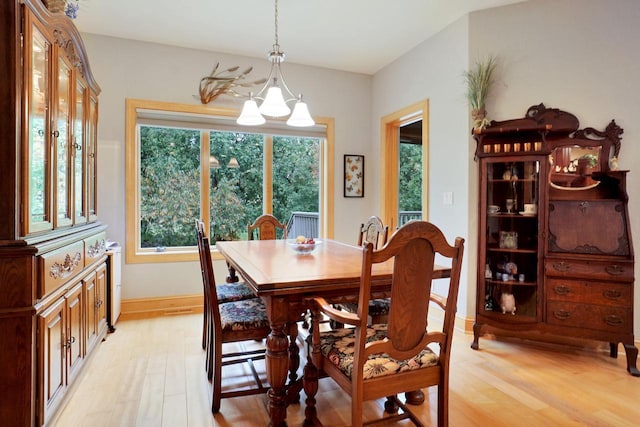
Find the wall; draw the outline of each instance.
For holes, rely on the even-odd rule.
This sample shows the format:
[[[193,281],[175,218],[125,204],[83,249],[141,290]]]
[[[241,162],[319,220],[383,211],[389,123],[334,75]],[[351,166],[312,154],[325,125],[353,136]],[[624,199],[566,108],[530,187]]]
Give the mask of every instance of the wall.
[[[501,58],[497,81],[487,108],[491,119],[499,120],[523,117],[528,107],[542,102],[548,107],[558,108],[576,114],[582,127],[593,127],[602,131],[613,118],[624,129],[618,169],[631,170],[628,175],[629,211],[633,239],[637,246],[640,242],[640,195],[634,190],[640,188],[640,172],[637,165],[640,158],[640,129],[635,121],[640,115],[638,76],[640,72],[640,53],[636,45],[640,37],[640,2],[633,0],[537,0],[470,14],[470,58],[482,57],[491,52]],[[635,289],[635,312],[634,327],[636,338],[640,333],[640,288],[636,280]],[[636,259],[635,271],[640,273],[640,265]]]
[[[469,178],[477,173],[472,158],[469,136],[469,119],[462,74],[467,67],[468,35],[468,21],[466,16],[449,26],[376,74],[373,81],[373,100],[372,123],[374,134],[376,162],[380,157],[380,119],[385,116],[423,99],[429,99],[429,205],[428,220],[439,226],[451,243],[457,235],[466,238],[463,274],[461,280],[458,312],[462,316],[470,316],[474,313],[475,285],[475,259],[473,255],[476,245],[472,239],[475,228],[469,217],[469,212],[475,213],[475,205],[471,198],[476,188],[469,188]],[[443,192],[453,192],[453,205],[443,205]]]
[[[618,0],[614,3],[603,0],[535,0],[473,13],[451,25],[376,74],[373,81],[373,109],[372,113],[373,139],[379,148],[379,123],[381,117],[422,99],[430,98],[430,220],[442,227],[449,239],[459,235],[466,238],[465,270],[462,277],[458,313],[473,319],[475,307],[475,256],[477,248],[477,165],[473,158],[475,144],[470,136],[469,114],[464,96],[462,72],[477,59],[492,54],[499,58],[496,80],[487,104],[489,119],[501,120],[523,117],[529,106],[543,102],[549,107],[559,108],[576,114],[582,125],[603,129],[613,118],[624,130],[619,169],[632,169],[640,157],[640,130],[634,123],[640,115],[637,77],[640,73],[640,55],[635,42],[640,39],[640,3],[635,0]],[[640,173],[633,171],[628,175],[629,205],[633,239],[640,243],[640,199],[632,190],[640,187]],[[640,293],[636,282],[634,330],[640,333]],[[454,206],[442,205],[443,191],[454,192]],[[640,271],[637,260],[636,271]]]
[[[264,58],[250,58],[87,34],[83,38],[89,55],[92,71],[102,90],[99,109],[98,194],[100,219],[109,225],[108,238],[124,243],[125,229],[125,148],[124,133],[125,99],[130,98],[199,104],[198,87],[200,79],[211,71],[217,61],[223,68],[238,65],[243,69],[250,66],[255,67],[250,76],[255,79],[268,75],[270,63]],[[303,66],[285,62],[283,70],[288,86],[303,93],[313,116],[335,117],[335,238],[356,243],[356,230],[362,219],[368,217],[368,199],[343,199],[342,194],[342,170],[343,154],[370,154],[370,132],[371,76]],[[158,264],[124,264],[123,269],[123,298],[127,299],[196,294],[201,292],[201,279],[197,262]],[[242,102],[229,97],[224,97],[215,101],[217,105],[240,108]],[[227,274],[223,271],[224,263],[216,265],[219,274]],[[365,177],[369,180],[374,175],[372,166]],[[354,215],[340,215],[347,211]]]
[[[537,0],[473,13],[457,21],[371,77],[285,63],[285,74],[290,86],[303,90],[314,115],[336,117],[335,183],[335,238],[353,242],[352,234],[362,218],[378,211],[380,185],[373,170],[380,159],[380,118],[420,100],[430,99],[430,152],[429,219],[442,227],[449,238],[459,235],[467,239],[459,309],[460,315],[472,318],[475,308],[475,255],[477,247],[477,165],[473,159],[474,143],[469,134],[470,122],[462,74],[470,63],[491,53],[501,58],[496,81],[487,105],[489,117],[496,120],[522,117],[529,106],[540,102],[575,113],[583,125],[602,129],[613,118],[624,130],[620,162],[620,169],[631,169],[640,157],[640,133],[634,119],[640,116],[637,77],[640,73],[640,53],[634,43],[640,39],[640,3],[635,0],[616,0],[614,8],[607,0]],[[199,81],[219,60],[223,66],[254,66],[254,76],[266,75],[268,64],[263,60],[123,40],[86,34],[85,40],[94,74],[104,90],[100,99],[99,148],[99,176],[100,218],[108,224],[110,238],[124,240],[124,98],[129,97],[193,103]],[[124,265],[124,299],[197,293],[200,285],[196,263]],[[367,167],[365,199],[342,199],[342,154],[365,154]],[[633,237],[637,245],[640,240],[640,198],[630,190],[630,213]],[[634,328],[637,336],[640,331],[640,292],[636,283]],[[640,173],[632,170],[628,177],[629,189],[640,188]],[[454,193],[454,204],[448,207],[442,203],[442,192]]]

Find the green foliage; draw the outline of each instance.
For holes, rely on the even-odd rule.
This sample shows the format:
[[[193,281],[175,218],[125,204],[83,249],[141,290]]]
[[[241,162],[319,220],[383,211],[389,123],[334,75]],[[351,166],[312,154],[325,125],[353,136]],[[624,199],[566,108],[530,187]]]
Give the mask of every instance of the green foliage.
[[[400,156],[399,181],[399,211],[422,211],[422,145],[415,144],[401,143],[399,152]]]
[[[273,214],[281,221],[287,221],[293,211],[314,212],[319,212],[319,140],[310,138],[274,137],[273,146]]]
[[[591,167],[595,167],[598,163],[598,156],[594,154],[585,154],[580,157],[580,159],[582,159],[587,160],[588,166]]]
[[[467,98],[471,107],[474,109],[480,109],[484,107],[485,103],[492,80],[492,75],[497,65],[495,56],[490,56],[483,60],[477,61],[471,69],[463,73],[467,84]]]
[[[141,204],[140,221],[142,247],[170,247],[195,245],[193,219],[203,217],[200,208],[201,169],[200,150],[200,131],[155,127],[141,127],[141,166],[140,170]],[[210,209],[212,241],[246,238],[246,226],[263,213],[264,135],[211,131],[210,136],[210,154],[218,158],[219,168],[210,168]],[[286,222],[293,211],[319,212],[319,140],[311,138],[273,137],[273,213],[281,221]],[[237,158],[239,168],[229,168],[230,158]]]
[[[142,247],[188,246],[196,244],[193,229],[193,219],[200,216],[199,199],[200,174],[199,169],[199,132],[195,131],[153,127],[141,127],[141,157],[140,180],[141,196],[140,223]]]

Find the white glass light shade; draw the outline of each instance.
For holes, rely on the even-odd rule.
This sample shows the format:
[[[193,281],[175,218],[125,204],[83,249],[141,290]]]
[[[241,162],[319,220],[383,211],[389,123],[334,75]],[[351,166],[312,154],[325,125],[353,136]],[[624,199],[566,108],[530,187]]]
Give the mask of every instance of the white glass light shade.
[[[302,101],[297,101],[294,107],[293,112],[287,121],[287,125],[295,127],[307,127],[315,125],[315,122],[311,116],[308,110],[307,104]]]
[[[271,86],[268,90],[267,94],[263,102],[259,108],[260,113],[272,117],[279,117],[288,115],[291,111],[287,105],[283,97],[282,92],[280,88],[275,86]]]
[[[265,118],[261,115],[257,105],[253,98],[246,101],[245,102],[242,110],[240,115],[237,119],[236,122],[241,125],[246,125],[251,126],[264,124],[266,122]]]

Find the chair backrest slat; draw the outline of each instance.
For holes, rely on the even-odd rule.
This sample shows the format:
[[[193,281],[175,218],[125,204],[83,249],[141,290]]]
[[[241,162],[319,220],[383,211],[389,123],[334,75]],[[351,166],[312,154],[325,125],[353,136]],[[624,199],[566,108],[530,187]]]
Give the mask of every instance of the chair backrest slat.
[[[287,229],[286,224],[280,222],[277,218],[270,214],[263,214],[255,220],[253,224],[247,224],[248,240],[272,240],[277,239],[278,229],[283,239],[287,239]]]
[[[380,218],[376,216],[371,216],[365,223],[361,224],[358,239],[358,246],[362,246],[368,242],[373,243],[373,249],[378,249],[386,244],[388,236],[388,226],[385,226]]]
[[[396,231],[384,247],[376,251],[371,244],[365,245],[363,261],[363,271],[361,283],[360,307],[370,298],[370,274],[373,264],[384,262],[392,258],[394,263],[388,327],[388,344],[391,356],[396,357],[393,353],[406,355],[409,350],[419,354],[428,335],[427,323],[432,286],[433,271],[437,254],[451,259],[451,276],[449,280],[448,295],[443,299],[445,306],[445,318],[442,331],[446,337],[443,343],[447,353],[450,346],[453,329],[463,252],[464,239],[458,237],[453,246],[449,244],[441,231],[433,224],[423,221],[411,221]],[[360,327],[366,327],[366,315]]]

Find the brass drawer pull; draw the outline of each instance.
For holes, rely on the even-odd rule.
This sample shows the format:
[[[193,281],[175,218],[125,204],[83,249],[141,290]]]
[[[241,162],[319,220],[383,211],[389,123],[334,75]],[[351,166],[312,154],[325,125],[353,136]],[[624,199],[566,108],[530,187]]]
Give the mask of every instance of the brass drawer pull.
[[[564,285],[558,285],[553,288],[553,290],[556,294],[564,296],[569,294],[571,292],[570,288]]]
[[[562,261],[560,262],[553,263],[553,267],[558,271],[565,272],[569,270],[570,269],[570,265],[567,263]]]
[[[564,310],[560,310],[558,311],[554,311],[553,316],[554,314],[554,317],[560,320],[567,320],[570,318],[571,314],[570,312]]]
[[[603,296],[608,299],[613,299],[613,300],[621,298],[622,294],[621,292],[615,289],[608,289],[603,292]]]
[[[611,326],[618,327],[623,325],[624,323],[623,319],[619,316],[615,315],[609,315],[604,318],[605,322],[606,323]]]
[[[619,265],[609,265],[605,267],[605,271],[609,274],[615,276],[616,276],[620,275],[624,273],[624,268]]]

